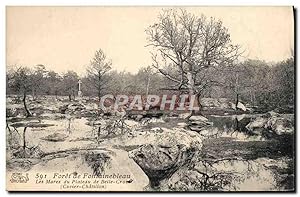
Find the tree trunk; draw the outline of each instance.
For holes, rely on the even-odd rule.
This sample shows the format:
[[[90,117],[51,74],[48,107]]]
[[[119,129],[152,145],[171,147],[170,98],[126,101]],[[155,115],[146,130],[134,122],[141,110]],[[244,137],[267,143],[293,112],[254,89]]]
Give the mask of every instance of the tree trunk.
[[[98,97],[100,103],[101,95],[101,91],[99,87],[98,92]]]
[[[238,110],[239,96],[238,92],[236,95],[236,105],[235,103],[236,107],[236,110]]]
[[[236,129],[236,131],[240,131],[239,122],[237,116],[235,119],[236,125],[235,131]]]
[[[196,93],[195,96],[196,97],[194,102],[193,104],[194,108],[195,106],[200,108],[198,109],[200,110],[195,111],[197,110],[192,110],[189,115],[186,119],[188,119],[192,116],[197,114],[197,113],[201,115],[202,115],[201,110],[200,112],[201,107],[200,98],[200,94]]]
[[[72,92],[73,100],[75,100],[75,91],[73,89]]]
[[[194,103],[192,105],[195,107],[196,104],[196,107],[200,107],[200,103],[199,98],[200,98],[200,94],[196,93],[194,80],[192,76],[192,74],[193,73],[189,72],[187,74],[188,83],[189,95],[192,96],[190,95],[195,95],[196,97]],[[191,110],[190,114],[187,118],[187,119],[196,114],[197,111],[193,110]]]
[[[202,115],[201,110],[202,106],[201,105],[200,98],[201,100],[200,96],[201,97],[199,93],[197,93],[196,96],[196,104],[199,108],[198,112],[201,116]]]
[[[23,98],[24,110],[25,108],[26,113],[26,117],[31,117],[32,115],[27,107],[26,102],[26,93],[24,93]]]
[[[97,84],[98,82],[97,87],[97,92],[98,90],[97,94],[98,92],[98,98],[100,103],[101,95],[101,83],[102,79],[101,78],[101,74],[99,70],[98,72],[98,79]]]
[[[101,131],[101,127],[99,125],[98,129],[97,138],[97,142],[99,145],[100,141],[100,137]]]
[[[23,144],[24,158],[26,158],[26,133],[27,127],[24,127],[23,134]]]
[[[239,95],[239,76],[237,72],[236,75],[236,83],[235,87],[236,97],[236,110],[238,110]]]

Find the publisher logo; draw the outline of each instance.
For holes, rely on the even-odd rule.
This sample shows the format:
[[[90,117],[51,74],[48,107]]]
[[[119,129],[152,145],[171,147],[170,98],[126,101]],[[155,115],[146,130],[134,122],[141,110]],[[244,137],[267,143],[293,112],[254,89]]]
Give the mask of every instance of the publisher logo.
[[[101,97],[100,102],[100,108],[105,111],[108,110],[119,110],[123,109],[127,111],[130,110],[150,110],[154,109],[165,110],[174,111],[172,110],[178,111],[195,110],[199,110],[199,105],[197,99],[198,99],[196,95],[185,94],[177,95],[146,95],[148,96],[142,95],[116,95],[108,94]]]
[[[26,173],[26,175],[21,174],[23,173],[12,173],[10,181],[12,183],[28,183],[26,182],[30,179],[28,177],[28,173]]]

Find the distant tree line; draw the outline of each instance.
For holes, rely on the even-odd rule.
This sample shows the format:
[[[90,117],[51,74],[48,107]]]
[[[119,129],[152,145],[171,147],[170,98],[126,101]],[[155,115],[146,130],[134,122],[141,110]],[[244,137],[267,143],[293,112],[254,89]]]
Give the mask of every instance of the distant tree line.
[[[215,73],[215,78],[218,78],[218,83],[213,85],[211,88],[207,89],[206,96],[211,97],[224,97],[229,98],[234,101],[239,101],[245,102],[262,109],[272,110],[276,108],[278,109],[292,111],[294,110],[295,84],[295,71],[294,58],[292,57],[276,63],[268,63],[264,61],[256,60],[247,60],[245,61],[230,67],[224,67],[220,69],[218,73]]]
[[[277,63],[269,63],[258,60],[247,60],[234,66],[222,66],[216,71],[206,73],[206,78],[215,81],[205,88],[202,93],[202,97],[206,97],[219,98],[223,97],[228,98],[234,101],[238,100],[256,106],[266,108],[288,107],[293,109],[294,101],[294,88],[295,84],[294,79],[294,61],[292,57],[288,59]],[[95,80],[96,77],[89,72],[82,79],[82,91],[85,96],[93,96],[97,97],[106,94],[126,94],[130,95],[139,94],[145,95],[150,94],[159,94],[170,93],[180,94],[180,91],[172,90],[173,82],[165,77],[150,66],[140,68],[138,72],[134,74],[124,71],[108,70],[105,75],[105,79],[100,79],[99,83],[103,84],[100,89]],[[23,67],[24,66],[14,67],[8,67],[6,78],[7,84],[6,88],[7,95],[20,95],[25,100],[27,95],[31,95],[34,99],[41,95],[68,96],[70,100],[74,99],[78,91],[78,81],[80,78],[76,72],[71,71],[61,74],[46,69],[45,65],[38,65],[33,68]],[[169,74],[173,71],[170,67]]]

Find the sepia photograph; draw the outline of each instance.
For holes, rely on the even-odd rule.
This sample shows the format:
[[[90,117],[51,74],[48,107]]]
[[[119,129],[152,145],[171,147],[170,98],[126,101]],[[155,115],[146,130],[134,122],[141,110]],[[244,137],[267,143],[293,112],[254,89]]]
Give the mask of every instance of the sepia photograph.
[[[158,192],[296,192],[296,171],[295,104],[296,87],[295,44],[295,8],[291,6],[89,6],[6,6],[6,147],[6,191],[13,191]]]

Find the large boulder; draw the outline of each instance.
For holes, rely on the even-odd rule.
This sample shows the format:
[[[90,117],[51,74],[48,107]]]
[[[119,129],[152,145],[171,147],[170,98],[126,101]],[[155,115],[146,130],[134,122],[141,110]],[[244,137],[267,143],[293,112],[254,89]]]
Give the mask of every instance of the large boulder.
[[[76,102],[78,103],[73,103],[60,106],[59,108],[59,112],[63,114],[66,114],[75,115],[79,117],[83,116],[87,116],[85,117],[96,115],[98,113],[97,109],[94,109],[89,106],[90,107],[88,107],[80,102]]]
[[[189,119],[189,121],[196,121],[207,122],[208,120],[206,117],[198,115],[199,116],[191,116]]]
[[[265,128],[266,128],[274,132],[278,135],[281,135],[285,133],[293,133],[294,129],[293,122],[291,120],[281,117],[270,117],[265,126]]]
[[[184,147],[180,145],[171,147],[163,146],[154,146],[150,144],[147,144],[136,150],[135,154],[133,158],[134,160],[142,169],[149,178],[153,187],[159,185],[159,181],[169,177],[177,170],[183,165],[189,155],[185,154],[181,149]]]
[[[294,131],[294,123],[293,116],[285,116],[284,114],[280,114],[272,111],[256,118],[246,126],[246,128],[256,134],[262,134],[263,131],[268,131],[277,135],[281,135],[287,133],[293,133]]]
[[[265,127],[266,122],[267,124],[268,119],[263,117],[258,117],[253,120],[253,121],[246,125],[246,129],[247,129],[255,134],[259,135],[260,134],[262,133]]]
[[[136,149],[129,152],[129,156],[137,163],[149,178],[152,187],[158,186],[161,180],[168,178],[181,167],[190,161],[194,154],[200,150],[202,146],[202,142],[200,136],[196,132],[184,130],[169,130],[163,128],[163,132],[155,133],[152,136],[150,142]]]
[[[214,124],[213,123],[209,121],[206,117],[198,115],[196,116],[192,116],[189,118],[189,122],[188,123],[189,127],[192,131],[196,131],[199,132],[208,127],[210,127]]]
[[[237,107],[237,109],[241,109],[239,110],[246,111],[247,110],[244,104],[240,102],[238,102]]]
[[[202,98],[201,101],[202,108],[205,110],[212,109],[217,109],[222,110],[231,109],[233,104],[234,103],[230,102],[227,98]]]
[[[231,106],[232,104],[232,109],[237,110],[247,111],[247,109],[245,105],[243,103],[239,102],[238,103],[237,105],[232,103]]]

